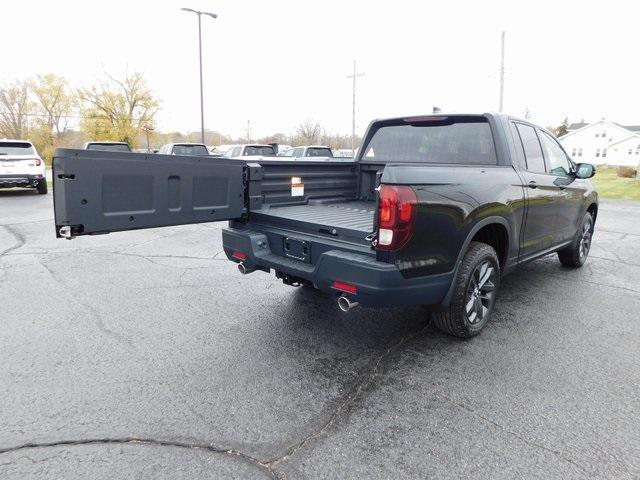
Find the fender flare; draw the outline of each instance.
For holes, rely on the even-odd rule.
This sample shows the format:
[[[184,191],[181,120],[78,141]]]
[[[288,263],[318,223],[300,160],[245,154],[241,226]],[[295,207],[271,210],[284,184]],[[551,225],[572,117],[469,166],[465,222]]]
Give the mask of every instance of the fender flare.
[[[504,217],[496,216],[490,216],[479,221],[473,226],[465,239],[458,255],[453,273],[452,281],[448,291],[440,305],[441,308],[446,308],[450,305],[457,279],[458,271],[467,250],[474,236],[484,227],[491,224],[499,224],[505,227],[507,234],[507,249],[509,249],[510,243],[510,227],[508,222]]]

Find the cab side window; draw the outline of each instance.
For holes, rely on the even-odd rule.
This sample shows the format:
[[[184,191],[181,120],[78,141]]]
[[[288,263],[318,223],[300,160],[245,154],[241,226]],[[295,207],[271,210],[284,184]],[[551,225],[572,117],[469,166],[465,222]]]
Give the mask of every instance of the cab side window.
[[[528,125],[517,123],[516,125],[521,140],[525,155],[528,171],[536,173],[546,173],[545,165],[541,145],[535,130],[533,127]]]
[[[526,170],[527,168],[524,151],[520,137],[515,122],[509,122],[511,133],[516,151],[516,155],[513,159],[513,163],[523,170]]]
[[[540,136],[547,160],[549,173],[559,176],[568,176],[571,172],[571,166],[566,154],[557,142],[550,135],[542,131]]]

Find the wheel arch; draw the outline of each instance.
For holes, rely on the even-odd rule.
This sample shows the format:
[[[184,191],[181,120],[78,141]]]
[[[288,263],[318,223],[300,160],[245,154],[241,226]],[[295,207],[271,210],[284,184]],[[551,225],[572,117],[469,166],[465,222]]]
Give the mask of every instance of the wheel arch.
[[[510,243],[509,226],[508,221],[503,217],[493,216],[485,218],[478,222],[471,228],[464,241],[457,257],[451,284],[446,295],[441,303],[440,307],[444,308],[449,306],[454,290],[460,265],[472,241],[477,240],[490,245],[496,250],[500,264],[500,269],[504,272],[509,256]]]
[[[587,208],[587,212],[591,214],[593,220],[594,226],[595,224],[598,213],[598,206],[597,202],[594,201],[593,200]]]

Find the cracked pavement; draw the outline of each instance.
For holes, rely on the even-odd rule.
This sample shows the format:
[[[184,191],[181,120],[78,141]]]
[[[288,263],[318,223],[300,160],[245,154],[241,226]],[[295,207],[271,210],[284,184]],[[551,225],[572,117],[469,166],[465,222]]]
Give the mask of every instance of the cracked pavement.
[[[0,406],[0,479],[88,478],[268,478],[305,479],[328,478],[619,478],[640,479],[640,219],[640,203],[603,201],[590,258],[584,268],[573,271],[562,268],[554,255],[527,265],[504,279],[493,319],[480,336],[465,342],[447,337],[427,325],[423,308],[339,311],[334,301],[308,290],[291,288],[260,272],[244,277],[223,257],[218,223],[184,226],[64,240],[54,238],[51,195],[39,196],[30,192],[4,191],[0,193]]]

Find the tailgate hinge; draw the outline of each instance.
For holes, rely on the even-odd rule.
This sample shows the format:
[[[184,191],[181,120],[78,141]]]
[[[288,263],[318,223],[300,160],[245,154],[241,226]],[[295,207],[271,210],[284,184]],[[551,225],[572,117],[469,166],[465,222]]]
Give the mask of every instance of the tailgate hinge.
[[[377,235],[377,231],[374,231],[365,237],[365,240],[371,243],[371,245],[374,249],[376,247],[378,242]]]

